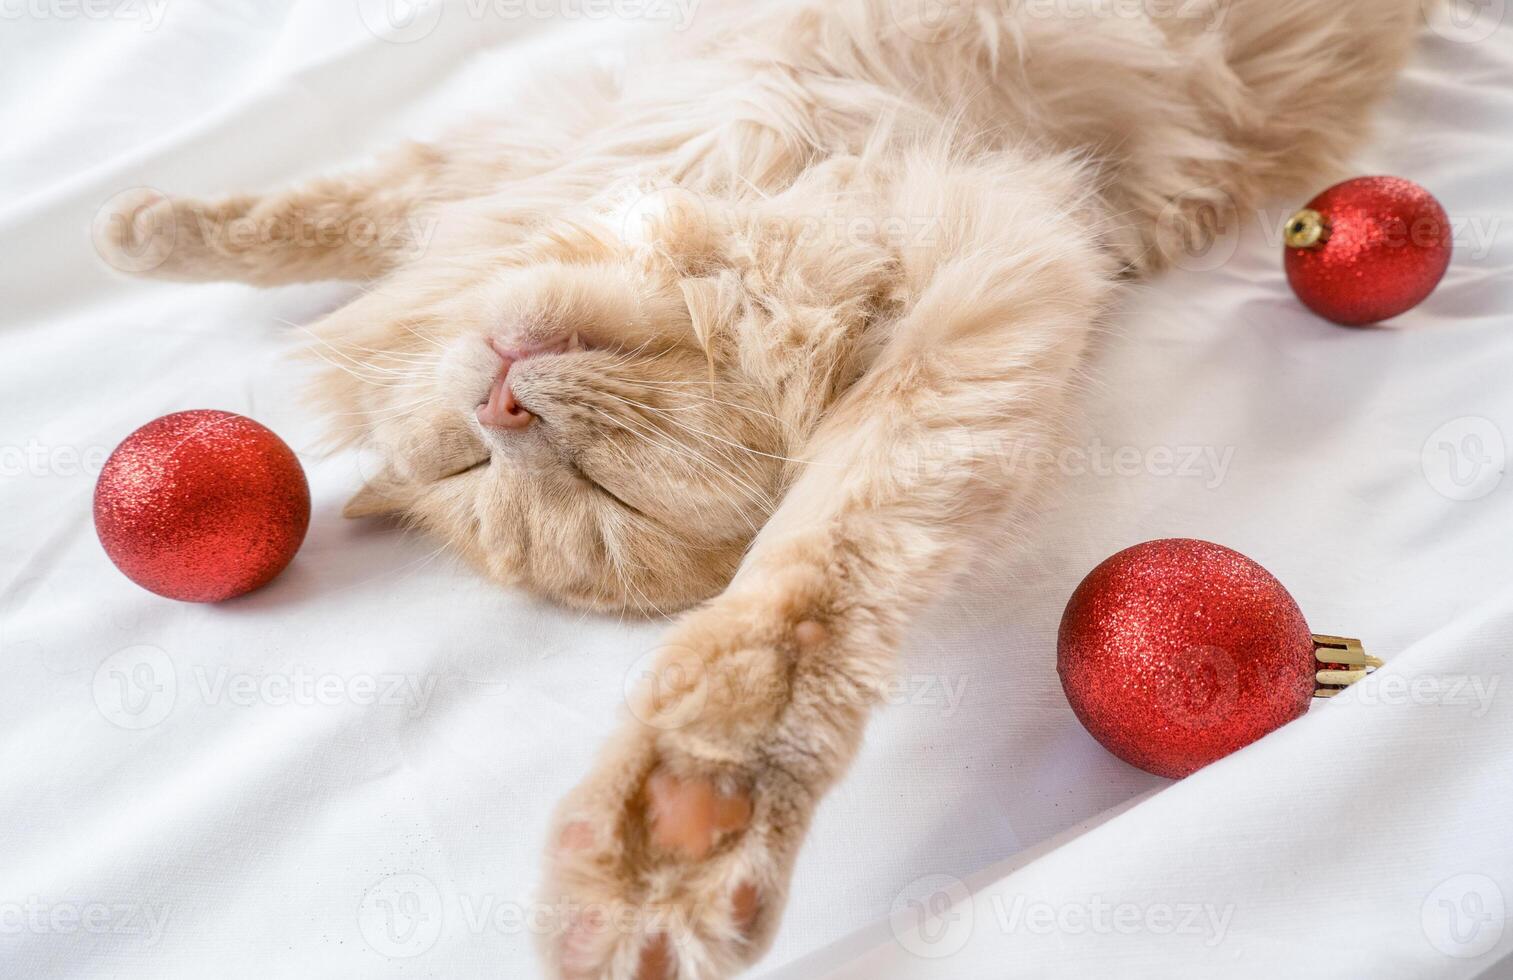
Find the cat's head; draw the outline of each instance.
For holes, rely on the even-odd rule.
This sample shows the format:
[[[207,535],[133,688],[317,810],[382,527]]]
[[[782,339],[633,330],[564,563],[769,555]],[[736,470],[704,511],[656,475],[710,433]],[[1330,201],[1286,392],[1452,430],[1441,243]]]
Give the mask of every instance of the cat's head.
[[[541,225],[520,240],[519,229],[483,210],[461,214],[458,229],[318,328],[327,369],[318,390],[343,441],[363,446],[370,478],[345,511],[350,516],[400,514],[444,538],[496,578],[580,607],[648,613],[680,608],[721,590],[790,479],[804,433],[851,376],[856,338],[876,302],[888,259],[879,247],[833,241],[766,211],[716,210],[689,194],[663,192]]]

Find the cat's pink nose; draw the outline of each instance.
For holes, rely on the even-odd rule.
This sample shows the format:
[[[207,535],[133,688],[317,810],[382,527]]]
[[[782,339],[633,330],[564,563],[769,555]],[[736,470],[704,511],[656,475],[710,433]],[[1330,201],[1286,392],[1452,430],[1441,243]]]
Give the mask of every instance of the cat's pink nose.
[[[498,338],[488,338],[487,343],[500,360],[500,366],[487,401],[477,408],[477,417],[482,424],[501,428],[522,429],[529,425],[533,417],[532,413],[516,401],[508,379],[512,365],[531,357],[561,354],[583,349],[575,334],[570,338],[547,343],[539,343],[511,346]]]
[[[528,426],[534,417],[526,408],[517,402],[509,382],[509,372],[516,359],[500,351],[501,363],[486,402],[478,406],[476,416],[482,425],[511,429],[522,429]]]
[[[508,380],[508,365],[495,381],[486,402],[478,406],[476,414],[479,421],[486,426],[514,429],[522,429],[529,425],[534,417],[530,412],[516,401]]]

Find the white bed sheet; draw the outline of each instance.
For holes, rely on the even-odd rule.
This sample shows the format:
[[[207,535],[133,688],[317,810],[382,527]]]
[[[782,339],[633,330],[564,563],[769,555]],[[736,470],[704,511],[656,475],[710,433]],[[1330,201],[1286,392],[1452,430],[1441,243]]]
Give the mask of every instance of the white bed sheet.
[[[506,103],[544,66],[616,56],[628,37],[674,26],[601,18],[471,16],[461,2],[400,27],[401,44],[367,30],[384,4],[135,2],[79,7],[55,0],[0,7],[0,189],[0,925],[0,977],[536,977],[528,922],[547,816],[611,730],[631,665],[656,642],[657,626],[573,615],[488,585],[420,539],[338,517],[364,466],[358,455],[314,456],[320,423],[298,405],[291,328],[342,301],[347,288],[149,285],[106,275],[85,232],[103,201],[136,184],[195,194],[279,184]],[[1457,259],[1436,295],[1389,330],[1349,331],[1322,324],[1292,301],[1280,271],[1276,232],[1288,203],[1247,224],[1225,263],[1173,272],[1134,295],[1095,357],[1083,447],[1139,451],[1072,475],[1015,560],[973,576],[914,631],[895,704],[877,715],[853,773],[824,803],[799,865],[781,938],[757,973],[796,978],[1187,976],[1465,977],[1506,971],[1513,878],[1513,682],[1506,679],[1513,610],[1513,482],[1502,475],[1513,418],[1513,43],[1507,26],[1475,42],[1430,31],[1360,168],[1421,180],[1457,220]],[[1316,630],[1361,635],[1389,666],[1354,691],[1250,748],[1176,785],[1131,769],[1100,749],[1073,719],[1054,675],[1054,634],[1065,597],[1091,566],[1128,543],[1168,534],[1210,538],[1251,554],[1289,585]],[[109,566],[92,535],[89,501],[99,462],[123,435],[158,414],[205,406],[258,417],[300,450],[315,495],[312,529],[297,562],[267,590],[217,607],[176,604],[141,592]],[[1192,447],[1210,453],[1192,469],[1168,472]]]

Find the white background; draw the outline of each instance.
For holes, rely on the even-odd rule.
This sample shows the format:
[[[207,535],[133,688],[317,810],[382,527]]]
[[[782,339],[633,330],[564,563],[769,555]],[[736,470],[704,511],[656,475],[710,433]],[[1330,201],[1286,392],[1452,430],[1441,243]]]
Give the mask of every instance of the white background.
[[[315,457],[320,422],[300,406],[295,328],[350,296],[348,288],[148,285],[107,274],[86,235],[92,217],[115,193],[141,184],[189,194],[272,186],[437,130],[477,109],[501,110],[549,67],[614,56],[628,34],[673,30],[678,18],[470,16],[466,3],[426,9],[383,41],[382,3],[0,0],[0,657],[0,977],[536,977],[528,913],[548,814],[612,728],[632,663],[656,644],[657,626],[577,616],[489,585],[420,538],[338,517],[364,469],[357,456]],[[855,771],[824,803],[797,870],[783,932],[759,971],[785,977],[1219,976],[1473,977],[1513,950],[1505,919],[1513,888],[1513,482],[1502,475],[1513,412],[1513,45],[1499,0],[1468,10],[1465,29],[1429,31],[1359,168],[1411,177],[1430,187],[1457,221],[1456,261],[1434,297],[1386,330],[1340,330],[1301,310],[1283,281],[1278,228],[1295,202],[1282,202],[1130,298],[1092,363],[1081,447],[1047,514],[992,550],[1017,556],[969,579],[914,631],[895,704],[877,714]],[[1054,632],[1070,589],[1102,557],[1140,540],[1167,535],[1206,537],[1251,554],[1290,587],[1315,630],[1361,635],[1389,666],[1350,694],[1180,784],[1137,772],[1102,751],[1072,718],[1054,674]],[[315,494],[311,532],[295,564],[268,589],[219,606],[182,605],[143,593],[109,566],[92,533],[89,499],[100,461],[130,430],[167,411],[214,407],[255,416],[300,450]],[[1185,473],[1169,470],[1194,449],[1210,460]]]

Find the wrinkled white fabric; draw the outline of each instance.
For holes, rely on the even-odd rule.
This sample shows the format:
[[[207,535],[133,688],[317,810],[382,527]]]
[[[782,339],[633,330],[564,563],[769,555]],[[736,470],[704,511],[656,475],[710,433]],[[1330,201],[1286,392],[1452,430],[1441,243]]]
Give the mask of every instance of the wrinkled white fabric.
[[[152,285],[107,274],[86,231],[111,195],[140,184],[188,194],[266,187],[358,159],[402,137],[429,135],[479,109],[502,109],[546,67],[613,57],[633,35],[675,29],[680,5],[646,18],[537,16],[529,6],[202,2],[16,3],[0,7],[0,189],[0,928],[0,977],[533,977],[533,889],[548,815],[612,730],[634,662],[656,644],[658,626],[579,616],[491,586],[419,537],[338,517],[367,465],[358,454],[314,456],[321,423],[295,401],[303,371],[287,361],[303,323],[351,295],[349,288]],[[1502,473],[1513,422],[1513,48],[1507,27],[1475,42],[1429,31],[1359,169],[1416,178],[1438,195],[1457,222],[1456,260],[1438,292],[1387,330],[1339,330],[1307,314],[1289,294],[1278,260],[1286,201],[1134,294],[1100,344],[1088,374],[1088,419],[1052,505],[919,625],[854,771],[823,803],[797,868],[782,934],[756,975],[787,977],[1473,977],[1513,949],[1504,918],[1513,893],[1513,690],[1506,676],[1513,617],[1513,484]],[[1210,538],[1252,555],[1288,584],[1315,630],[1362,636],[1389,666],[1337,701],[1179,784],[1137,772],[1101,750],[1071,716],[1054,672],[1055,627],[1070,589],[1104,556],[1142,539],[1174,535]],[[144,593],[109,566],[91,530],[90,493],[103,455],[133,428],[165,412],[209,406],[255,416],[300,450],[315,496],[311,532],[295,564],[266,590],[219,606],[182,605]]]

